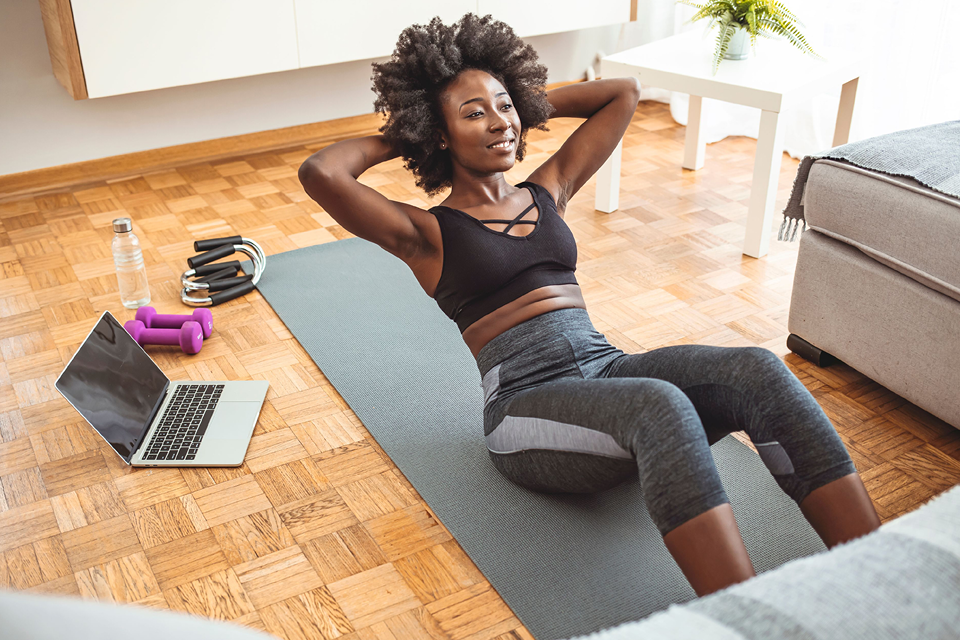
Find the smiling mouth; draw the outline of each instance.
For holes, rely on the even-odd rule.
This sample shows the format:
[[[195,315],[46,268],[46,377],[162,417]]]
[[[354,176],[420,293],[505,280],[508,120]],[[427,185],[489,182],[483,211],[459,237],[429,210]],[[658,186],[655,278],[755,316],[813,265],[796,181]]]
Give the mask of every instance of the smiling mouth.
[[[488,148],[495,149],[504,149],[508,148],[513,144],[514,140],[512,138],[511,140],[501,143],[489,146]]]

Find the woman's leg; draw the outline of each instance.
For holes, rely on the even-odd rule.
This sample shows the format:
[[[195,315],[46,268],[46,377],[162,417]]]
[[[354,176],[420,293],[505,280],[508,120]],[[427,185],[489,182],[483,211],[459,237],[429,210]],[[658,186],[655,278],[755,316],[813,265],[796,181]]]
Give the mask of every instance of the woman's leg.
[[[811,492],[798,506],[829,549],[833,547],[871,532],[880,526],[879,517],[865,488],[862,481],[857,473],[852,473],[827,484]]]
[[[755,575],[712,458],[704,429],[693,405],[677,387],[657,379],[597,379],[565,378],[518,393],[505,404],[486,440],[495,466],[513,482],[540,492],[591,492],[606,489],[638,474],[650,514],[664,538],[666,546],[698,595],[704,595]]]
[[[610,363],[603,373],[607,378],[638,377],[663,379],[679,387],[691,401],[704,424],[711,445],[731,431],[742,430],[749,435],[764,462],[781,488],[797,502],[805,516],[828,547],[872,531],[879,526],[879,519],[848,454],[830,421],[814,398],[778,357],[768,350],[756,347],[732,348],[697,345],[682,345],[658,349],[642,354],[625,354]]]
[[[664,536],[664,543],[698,596],[702,596],[722,589],[756,575],[745,547],[730,504],[725,503],[711,509],[678,526]]]

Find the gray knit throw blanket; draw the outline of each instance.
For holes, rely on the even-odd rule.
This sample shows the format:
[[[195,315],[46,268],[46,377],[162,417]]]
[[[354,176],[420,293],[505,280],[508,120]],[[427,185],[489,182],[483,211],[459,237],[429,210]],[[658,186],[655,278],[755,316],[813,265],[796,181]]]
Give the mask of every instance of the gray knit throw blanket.
[[[805,156],[802,160],[797,173],[790,198],[783,213],[784,219],[779,229],[778,240],[794,241],[801,223],[805,231],[804,207],[801,202],[810,167],[816,159],[825,158],[844,160],[862,168],[892,175],[909,177],[934,190],[960,198],[960,119],[886,134],[838,146],[817,154]]]

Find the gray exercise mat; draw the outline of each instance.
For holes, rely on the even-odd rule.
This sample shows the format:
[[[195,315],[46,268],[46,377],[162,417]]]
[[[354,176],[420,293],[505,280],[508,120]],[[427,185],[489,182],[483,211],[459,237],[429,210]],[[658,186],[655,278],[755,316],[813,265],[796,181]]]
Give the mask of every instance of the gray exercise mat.
[[[637,480],[595,495],[550,495],[531,492],[509,482],[492,467],[483,439],[481,378],[475,362],[454,324],[424,292],[406,264],[376,245],[356,237],[270,256],[258,289],[369,431],[536,639],[550,640],[588,633],[642,617],[695,597],[650,518]],[[793,502],[780,490],[758,456],[729,435],[711,449],[757,572],[826,549]]]

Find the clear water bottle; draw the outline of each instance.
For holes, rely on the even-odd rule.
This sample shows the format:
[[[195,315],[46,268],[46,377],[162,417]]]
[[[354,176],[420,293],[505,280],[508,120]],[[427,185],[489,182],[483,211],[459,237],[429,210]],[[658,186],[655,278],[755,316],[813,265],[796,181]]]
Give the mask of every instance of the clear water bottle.
[[[115,235],[112,241],[112,252],[117,273],[121,301],[124,307],[134,309],[149,304],[150,297],[145,266],[139,240],[132,230],[132,221],[128,218],[119,218],[112,221]]]

